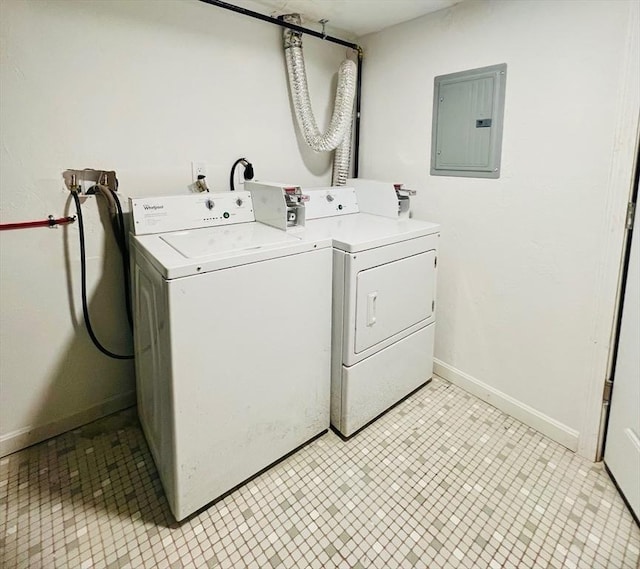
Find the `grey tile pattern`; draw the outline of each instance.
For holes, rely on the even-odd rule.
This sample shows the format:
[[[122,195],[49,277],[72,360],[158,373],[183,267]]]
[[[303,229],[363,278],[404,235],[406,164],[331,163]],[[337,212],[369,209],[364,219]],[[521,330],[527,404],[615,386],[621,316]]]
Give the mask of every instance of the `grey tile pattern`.
[[[481,568],[498,569],[543,568],[610,569],[637,568],[640,551],[640,532],[601,465],[593,465],[508,416],[438,378],[346,443],[330,432],[212,506],[178,525],[171,517],[158,476],[133,410],[127,410],[0,460],[0,568],[110,568],[360,568]]]

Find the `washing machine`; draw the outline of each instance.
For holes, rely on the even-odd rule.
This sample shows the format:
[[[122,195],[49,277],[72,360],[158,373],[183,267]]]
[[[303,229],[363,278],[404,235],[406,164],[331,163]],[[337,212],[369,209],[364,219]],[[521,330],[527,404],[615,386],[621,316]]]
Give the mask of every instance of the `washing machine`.
[[[333,247],[331,425],[345,437],[350,437],[432,378],[436,303],[437,254],[440,229],[438,224],[398,216],[398,204],[393,184],[379,190],[392,192],[392,217],[362,213],[359,208],[358,193],[353,187],[335,187],[308,189],[264,182],[246,182],[246,189],[252,191],[259,219],[310,240],[331,237]]]
[[[130,199],[132,222],[131,252],[138,414],[175,519],[182,520],[329,429],[331,328],[332,251],[330,238],[302,239],[255,221],[251,193],[245,192]]]

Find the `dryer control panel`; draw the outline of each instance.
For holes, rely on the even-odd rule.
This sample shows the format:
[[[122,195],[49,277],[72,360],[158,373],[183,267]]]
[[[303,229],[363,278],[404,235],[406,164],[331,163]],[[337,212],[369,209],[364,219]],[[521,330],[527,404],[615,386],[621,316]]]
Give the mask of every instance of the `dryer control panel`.
[[[193,195],[165,196],[156,197],[134,198],[129,199],[130,210],[132,217],[132,230],[134,234],[141,235],[250,222],[255,221],[251,192],[245,191],[230,192],[204,193]]]
[[[304,189],[304,193],[309,197],[306,206],[306,218],[307,220],[338,216],[359,213],[360,209],[358,203],[357,195],[354,187],[336,186],[332,187],[324,187]]]

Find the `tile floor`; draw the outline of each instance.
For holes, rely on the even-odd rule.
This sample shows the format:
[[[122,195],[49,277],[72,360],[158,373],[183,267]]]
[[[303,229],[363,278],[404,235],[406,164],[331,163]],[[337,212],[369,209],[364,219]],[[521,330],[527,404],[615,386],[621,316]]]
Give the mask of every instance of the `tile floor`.
[[[0,566],[4,568],[266,568],[517,568],[637,568],[639,555],[640,532],[602,467],[580,458],[531,429],[437,377],[431,383],[346,443],[330,432],[217,503],[181,524],[174,523],[133,409],[125,411],[0,460]]]

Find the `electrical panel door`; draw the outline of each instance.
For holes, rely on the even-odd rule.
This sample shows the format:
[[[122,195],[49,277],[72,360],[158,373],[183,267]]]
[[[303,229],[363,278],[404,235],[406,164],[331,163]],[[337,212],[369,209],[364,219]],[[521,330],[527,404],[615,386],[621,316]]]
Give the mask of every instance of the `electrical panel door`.
[[[433,115],[431,175],[437,175],[498,178],[500,174],[500,166],[505,83],[506,79],[506,64],[493,66],[436,77],[434,83],[434,104]]]

